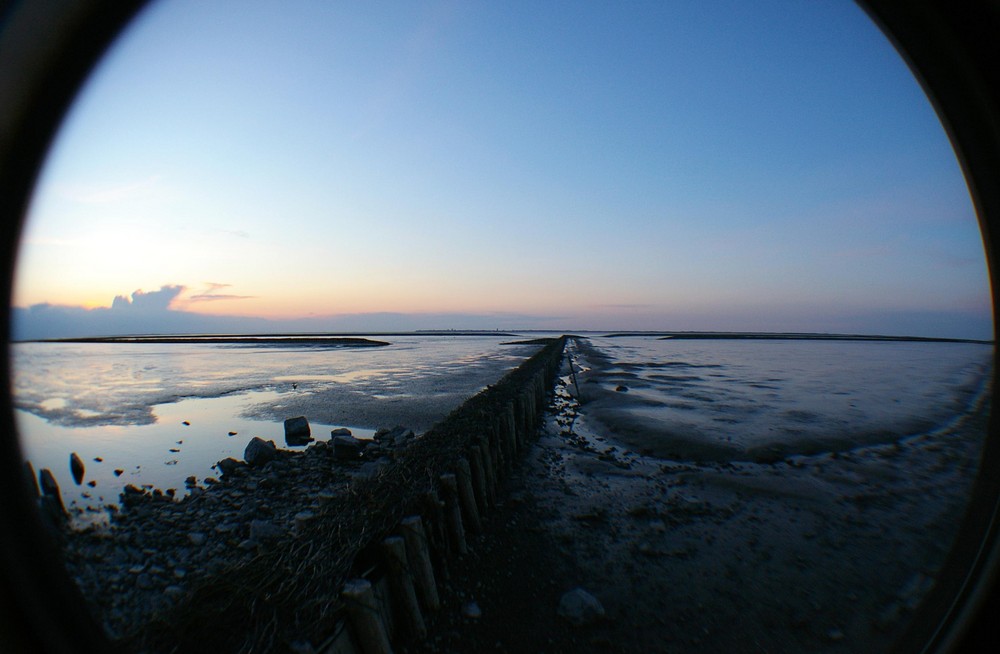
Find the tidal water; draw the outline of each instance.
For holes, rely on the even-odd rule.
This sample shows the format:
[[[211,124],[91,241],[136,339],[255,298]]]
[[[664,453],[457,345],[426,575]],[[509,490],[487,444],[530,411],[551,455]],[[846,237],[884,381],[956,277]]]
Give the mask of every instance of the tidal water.
[[[217,476],[211,465],[225,457],[241,458],[247,442],[256,435],[285,447],[282,420],[301,415],[308,418],[315,438],[327,439],[332,428],[346,427],[364,439],[379,428],[403,425],[421,433],[539,349],[537,345],[511,345],[512,336],[406,336],[378,337],[392,344],[373,348],[328,348],[186,343],[21,343],[12,345],[15,406],[22,449],[36,471],[48,467],[58,478],[67,506],[91,513],[116,502],[124,484],[148,485],[184,494],[184,479]],[[645,336],[612,337],[593,335],[570,343],[578,368],[584,419],[641,453],[667,459],[733,461],[841,450],[868,444],[880,444],[946,428],[970,413],[985,396],[993,363],[992,345],[953,343],[721,340],[663,340]],[[87,469],[80,485],[74,482],[68,463],[72,451],[80,455]]]
[[[391,342],[389,346],[361,348],[189,343],[13,343],[13,398],[22,451],[35,470],[51,469],[60,485],[68,508],[99,513],[106,504],[115,504],[125,484],[147,485],[184,495],[186,478],[194,475],[199,482],[219,474],[212,466],[226,456],[241,459],[247,442],[256,435],[286,448],[283,419],[303,415],[309,420],[314,439],[329,439],[331,428],[347,427],[359,438],[370,438],[378,428],[403,425],[422,433],[459,405],[539,350],[537,345],[510,345],[511,336],[406,336],[372,337]],[[75,451],[85,463],[85,476],[78,485],[70,473],[69,458]]]
[[[866,445],[882,444],[951,427],[978,407],[986,396],[993,366],[993,345],[973,343],[794,340],[693,340],[629,336],[587,338],[574,346],[582,363],[590,368],[580,374],[585,413],[637,450],[668,459],[731,461],[845,450]]]

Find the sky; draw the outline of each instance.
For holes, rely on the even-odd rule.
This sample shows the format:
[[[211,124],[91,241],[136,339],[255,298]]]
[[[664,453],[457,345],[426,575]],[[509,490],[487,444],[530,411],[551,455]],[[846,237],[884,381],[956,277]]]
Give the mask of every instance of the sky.
[[[809,331],[992,339],[992,309],[981,235],[965,182],[944,130],[916,80],[885,37],[856,5],[843,1],[477,2],[212,2],[160,0],[145,8],[90,77],[56,137],[29,210],[15,277],[13,319],[15,339],[121,333],[468,329]]]

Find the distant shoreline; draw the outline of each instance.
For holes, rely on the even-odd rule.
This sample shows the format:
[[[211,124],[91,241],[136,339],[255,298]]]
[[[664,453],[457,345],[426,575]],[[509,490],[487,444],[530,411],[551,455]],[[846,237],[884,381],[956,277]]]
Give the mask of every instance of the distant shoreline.
[[[859,341],[967,343],[993,345],[994,341],[988,340],[934,337],[867,335],[841,334],[805,333],[733,332],[617,332],[605,334],[606,338],[643,336],[656,337],[660,340],[800,340],[823,341]]]
[[[215,344],[280,345],[308,346],[357,347],[379,347],[391,345],[388,342],[356,337],[338,337],[275,335],[231,336],[222,335],[218,336],[142,336],[96,337],[44,340],[28,342],[66,343],[104,343],[133,344],[142,343],[163,344],[167,343],[176,344],[206,343]]]

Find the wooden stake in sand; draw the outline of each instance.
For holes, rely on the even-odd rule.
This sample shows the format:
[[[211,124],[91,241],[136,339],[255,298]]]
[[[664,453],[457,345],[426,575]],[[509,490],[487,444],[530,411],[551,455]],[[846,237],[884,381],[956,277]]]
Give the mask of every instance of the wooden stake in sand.
[[[497,503],[496,497],[497,491],[497,473],[490,450],[488,440],[479,440],[479,447],[482,457],[487,484],[487,491],[489,498],[490,505],[495,507]]]
[[[406,625],[407,631],[412,638],[419,640],[425,638],[427,631],[418,602],[407,558],[404,539],[399,536],[392,536],[385,539],[382,543],[382,551],[385,556],[389,575],[390,584],[396,603],[404,617],[403,621]]]
[[[486,477],[481,451],[477,441],[470,448],[468,454],[468,460],[471,472],[473,490],[475,494],[476,502],[480,510],[480,514],[486,512],[489,507],[489,502]]]
[[[463,524],[468,525],[469,530],[475,534],[481,533],[482,529],[477,505],[472,484],[470,465],[467,459],[463,457],[457,460],[456,478],[460,505],[463,517]]]
[[[458,495],[458,482],[455,474],[447,473],[440,476],[445,505],[445,515],[452,549],[459,555],[464,555],[468,552]]]
[[[421,517],[415,515],[404,518],[400,524],[400,530],[405,541],[407,556],[417,593],[425,609],[430,612],[437,612],[440,608],[440,601],[435,578],[429,554],[427,539]]]
[[[386,630],[378,611],[375,597],[370,582],[364,579],[353,579],[346,582],[342,591],[341,596],[345,603],[351,623],[354,628],[361,646],[365,654],[391,654],[392,651]]]

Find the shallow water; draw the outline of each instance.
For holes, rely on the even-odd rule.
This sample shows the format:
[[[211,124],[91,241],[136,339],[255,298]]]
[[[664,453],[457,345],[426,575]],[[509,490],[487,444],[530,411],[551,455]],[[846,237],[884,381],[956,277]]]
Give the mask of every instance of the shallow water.
[[[21,343],[12,345],[15,413],[23,452],[37,472],[48,467],[59,482],[66,505],[93,512],[117,500],[122,488],[129,483],[185,492],[185,478],[219,476],[212,466],[226,456],[241,459],[247,442],[256,435],[285,448],[283,419],[303,415],[309,420],[314,438],[328,439],[331,428],[348,427],[357,437],[370,438],[377,428],[403,425],[423,432],[467,399],[536,352],[539,346],[505,345],[510,336],[434,336],[408,335],[385,338],[393,343],[386,347],[342,348],[286,347],[181,343]],[[68,463],[72,451],[81,456],[86,468],[81,485],[74,482]]]
[[[593,337],[579,343],[580,359],[592,368],[579,377],[586,412],[638,449],[666,458],[728,460],[848,449],[862,445],[893,442],[901,438],[944,428],[965,416],[982,397],[994,363],[992,345],[956,343],[746,340],[660,340],[654,337]]]

